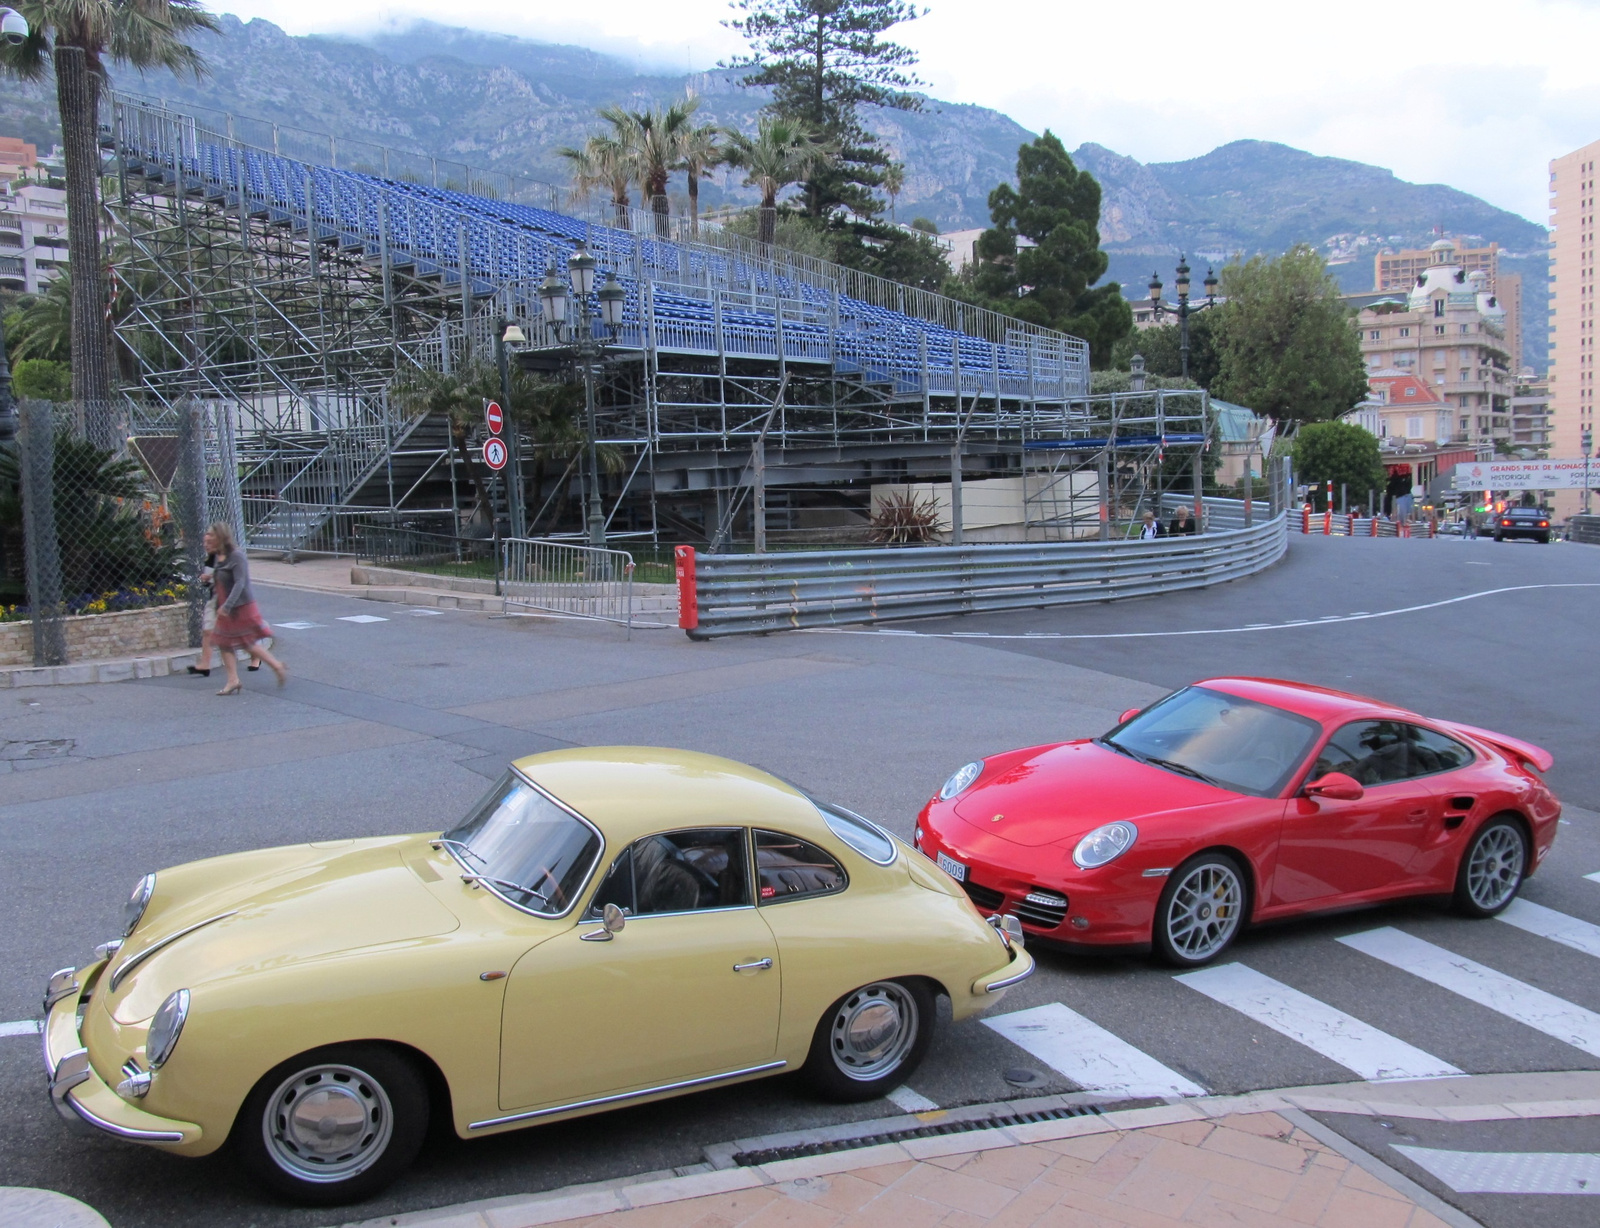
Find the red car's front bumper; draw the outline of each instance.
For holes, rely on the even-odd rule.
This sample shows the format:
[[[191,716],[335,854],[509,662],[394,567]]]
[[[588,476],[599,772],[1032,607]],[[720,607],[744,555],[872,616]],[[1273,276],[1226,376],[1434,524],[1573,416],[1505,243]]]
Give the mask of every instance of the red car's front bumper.
[[[1104,947],[1148,947],[1151,941],[1153,918],[1166,875],[1148,875],[1141,867],[1119,861],[1094,870],[1080,870],[1063,850],[1059,874],[1045,874],[1038,855],[1027,858],[1036,863],[1031,876],[961,847],[959,834],[953,840],[937,830],[926,807],[917,821],[917,848],[934,861],[940,853],[969,868],[961,885],[981,913],[1008,912],[1018,917],[1029,936],[1065,945]],[[1052,849],[1036,851],[1056,856]]]

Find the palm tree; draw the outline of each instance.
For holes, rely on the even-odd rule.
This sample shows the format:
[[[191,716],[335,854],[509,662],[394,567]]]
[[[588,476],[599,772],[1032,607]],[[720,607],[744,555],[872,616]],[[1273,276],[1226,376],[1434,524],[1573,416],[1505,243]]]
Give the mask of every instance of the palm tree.
[[[745,183],[761,191],[758,240],[769,245],[774,241],[776,226],[776,197],[787,187],[808,177],[817,166],[831,159],[833,150],[802,124],[780,117],[769,116],[761,118],[755,138],[741,133],[732,134],[725,162],[746,171]]]
[[[603,108],[597,113],[613,127],[612,140],[626,150],[634,165],[634,174],[655,217],[657,234],[668,234],[669,205],[666,193],[670,174],[683,162],[686,137],[691,131],[690,120],[700,101],[692,97],[664,108],[654,107],[647,111],[631,111],[615,105]]]
[[[11,357],[17,360],[37,358],[67,363],[71,361],[72,292],[70,272],[60,274],[38,294],[24,299],[18,304],[12,336]]]
[[[699,212],[699,188],[701,179],[710,177],[713,171],[724,159],[726,153],[725,130],[715,125],[702,125],[688,130],[684,136],[679,168],[686,172],[690,211],[691,233],[698,236]]]
[[[636,163],[626,148],[613,138],[602,136],[590,136],[581,148],[563,147],[557,153],[571,164],[575,190],[585,196],[596,188],[604,188],[610,192],[618,227],[628,229],[629,189],[635,177]]]
[[[898,196],[904,190],[904,165],[899,163],[890,163],[884,170],[882,174],[882,184],[889,199],[891,211],[891,221],[895,220],[895,208]]]
[[[17,5],[31,28],[24,43],[0,49],[0,62],[12,76],[35,80],[45,75],[47,62],[53,67],[66,166],[69,266],[72,276],[73,398],[87,402],[108,402],[111,390],[110,344],[105,322],[105,287],[102,275],[98,192],[100,164],[97,130],[100,94],[111,64],[127,65],[141,70],[166,69],[199,77],[205,69],[201,57],[186,40],[199,30],[218,31],[216,20],[195,0],[22,0]]]

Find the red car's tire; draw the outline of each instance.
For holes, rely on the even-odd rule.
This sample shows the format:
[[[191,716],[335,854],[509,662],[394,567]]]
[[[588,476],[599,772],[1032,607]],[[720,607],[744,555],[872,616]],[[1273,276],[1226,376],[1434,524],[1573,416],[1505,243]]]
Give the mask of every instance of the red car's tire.
[[[1214,852],[1198,854],[1170,874],[1158,902],[1152,936],[1153,951],[1165,962],[1176,967],[1194,968],[1210,962],[1228,948],[1240,932],[1249,913],[1249,881],[1237,859],[1225,853]]]
[[[1454,907],[1460,914],[1477,919],[1495,917],[1514,900],[1527,873],[1530,860],[1527,834],[1520,820],[1510,815],[1499,815],[1484,823],[1469,842],[1458,867],[1454,896]]]
[[[280,1197],[305,1205],[332,1206],[363,1200],[387,1186],[410,1165],[422,1145],[429,1121],[429,1096],[426,1082],[414,1063],[386,1045],[349,1044],[314,1050],[280,1064],[261,1078],[240,1111],[232,1135],[241,1162],[261,1184]]]
[[[803,1073],[816,1091],[824,1097],[841,1103],[877,1099],[902,1084],[919,1065],[932,1041],[936,1017],[935,997],[923,981],[914,978],[876,982],[852,991],[831,1005],[818,1023]]]

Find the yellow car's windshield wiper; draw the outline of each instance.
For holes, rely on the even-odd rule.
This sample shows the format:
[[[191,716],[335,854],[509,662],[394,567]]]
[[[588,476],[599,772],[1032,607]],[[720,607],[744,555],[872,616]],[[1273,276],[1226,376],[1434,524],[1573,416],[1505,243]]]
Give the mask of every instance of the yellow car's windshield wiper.
[[[519,893],[532,896],[547,905],[553,907],[552,902],[543,894],[529,887],[496,877],[469,873],[461,874],[462,881],[494,884]]]
[[[486,858],[481,854],[477,852],[464,842],[441,836],[429,842],[435,847],[448,846],[461,850],[467,855],[483,864],[487,864]]]

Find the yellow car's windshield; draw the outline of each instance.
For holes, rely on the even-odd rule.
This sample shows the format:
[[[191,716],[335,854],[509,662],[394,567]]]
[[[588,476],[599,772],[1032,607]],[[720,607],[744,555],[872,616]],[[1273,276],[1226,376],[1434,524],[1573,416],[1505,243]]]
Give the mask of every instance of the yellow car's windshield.
[[[572,906],[598,860],[603,843],[597,829],[512,772],[507,774],[481,799],[459,826],[443,833],[439,841],[463,867],[465,877],[489,889],[519,908],[539,915],[560,916]]]

